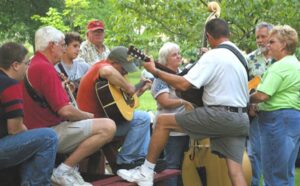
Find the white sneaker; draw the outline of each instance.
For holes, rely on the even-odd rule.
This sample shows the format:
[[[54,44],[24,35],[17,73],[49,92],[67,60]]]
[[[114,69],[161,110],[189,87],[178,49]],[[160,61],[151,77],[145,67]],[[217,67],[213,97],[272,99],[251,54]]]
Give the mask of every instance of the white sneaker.
[[[134,169],[127,170],[125,169],[121,169],[117,171],[117,175],[124,179],[125,180],[130,182],[134,182],[138,184],[140,186],[153,186],[153,180],[154,174],[151,174],[147,175],[142,173],[141,168],[142,167],[137,167]]]
[[[77,181],[78,184],[82,186],[91,186],[93,185],[89,183],[84,181],[82,177],[78,171],[78,169],[73,169],[73,176]]]
[[[63,172],[62,174],[58,174],[57,170],[55,168],[51,177],[51,180],[53,185],[66,186],[93,186],[89,183],[85,182],[79,173],[79,172],[74,169],[73,169],[70,171]]]

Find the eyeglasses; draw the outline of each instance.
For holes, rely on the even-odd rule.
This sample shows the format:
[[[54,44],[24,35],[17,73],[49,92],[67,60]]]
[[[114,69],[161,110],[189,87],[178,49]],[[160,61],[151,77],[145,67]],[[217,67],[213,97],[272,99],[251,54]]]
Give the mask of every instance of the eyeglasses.
[[[28,60],[26,60],[24,61],[25,65],[29,65],[31,61],[29,58]]]
[[[66,43],[53,42],[53,44],[54,44],[61,47],[62,49],[66,49],[67,46]]]

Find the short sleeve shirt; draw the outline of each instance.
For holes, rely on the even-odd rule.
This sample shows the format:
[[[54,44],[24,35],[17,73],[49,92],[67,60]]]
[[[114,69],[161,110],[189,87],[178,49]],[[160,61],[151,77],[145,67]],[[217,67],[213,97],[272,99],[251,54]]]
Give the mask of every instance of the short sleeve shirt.
[[[77,80],[81,78],[88,70],[90,67],[90,65],[85,62],[82,58],[78,58],[73,60],[73,64],[72,65],[68,65],[66,64],[62,61],[60,62],[62,65],[64,69],[68,76],[68,79],[72,81],[73,80]],[[58,64],[56,64],[55,67],[56,71],[60,73],[62,73],[58,66]]]
[[[38,102],[34,101],[29,95],[23,84],[24,102],[24,113],[25,111],[24,122],[29,129],[33,128],[37,128],[48,127],[56,125],[65,120],[52,112],[57,112],[63,107],[71,103],[70,102],[68,96],[63,86],[58,74],[55,69],[53,64],[41,53],[38,51],[32,59],[30,64],[28,68],[28,79],[31,84],[33,88],[39,95],[45,99],[51,108],[52,109],[41,107]]]
[[[254,76],[262,77],[263,73],[266,71],[269,66],[275,62],[275,60],[271,58],[265,58],[263,54],[263,52],[262,54],[259,49],[256,50],[252,52],[247,56],[248,63],[249,75],[251,80]]]
[[[5,136],[8,134],[7,131],[7,119],[10,119],[19,117],[23,117],[23,98],[22,89],[20,83],[6,75],[5,73],[0,70],[0,138]]]
[[[259,104],[259,109],[265,111],[270,111],[282,109],[289,108],[300,110],[300,63],[294,55],[289,55],[276,62],[266,71],[264,75],[261,83],[258,87],[257,90],[262,92],[270,96],[269,100]]]
[[[95,118],[105,117],[104,111],[103,110],[98,100],[95,88],[95,84],[96,80],[100,77],[99,70],[99,69],[104,67],[105,66],[111,66],[111,64],[110,64],[104,60],[94,64],[88,71],[81,79],[81,80],[78,91],[76,100],[79,108],[84,111],[89,112],[94,114]]]
[[[156,99],[160,94],[164,93],[168,93],[170,97],[171,98],[175,99],[179,99],[179,97],[177,96],[174,88],[170,86],[165,82],[158,78],[156,78],[153,83],[151,88],[151,92],[152,96]],[[183,112],[185,109],[183,105],[172,109],[167,109],[163,108],[157,101],[157,112],[156,116],[163,113],[176,113]],[[187,134],[176,132],[172,132],[171,131],[170,136],[174,136],[185,135]]]
[[[198,88],[204,86],[203,98],[202,98],[205,105],[220,105],[238,107],[246,107],[249,98],[248,89],[248,80],[247,73],[243,65],[235,55],[230,50],[223,48],[217,48],[209,51],[204,54],[199,60],[184,77],[188,81],[193,85]],[[220,44],[228,44],[233,46],[238,49],[233,43],[227,41]]]
[[[83,42],[82,43],[80,47],[80,52],[78,57],[83,58],[88,64],[93,65],[93,64],[102,60],[107,59],[108,55],[109,55],[110,51],[108,47],[104,45],[104,51],[101,53],[100,54],[96,47],[96,46],[87,40]]]

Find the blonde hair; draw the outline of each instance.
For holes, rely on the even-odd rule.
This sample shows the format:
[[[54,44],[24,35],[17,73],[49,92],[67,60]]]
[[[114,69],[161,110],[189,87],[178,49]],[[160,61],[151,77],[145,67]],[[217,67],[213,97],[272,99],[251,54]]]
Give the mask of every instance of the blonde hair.
[[[294,54],[296,50],[298,42],[298,36],[297,31],[288,25],[278,25],[274,27],[273,28],[270,33],[270,36],[274,36],[282,43],[286,43],[286,45],[285,49],[288,53],[289,54]]]

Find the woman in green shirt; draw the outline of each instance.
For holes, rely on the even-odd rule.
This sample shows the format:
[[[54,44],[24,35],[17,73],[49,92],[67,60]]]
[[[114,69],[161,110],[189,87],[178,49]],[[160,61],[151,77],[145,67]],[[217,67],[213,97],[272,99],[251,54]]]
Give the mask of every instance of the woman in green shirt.
[[[250,96],[250,100],[251,104],[258,104],[258,120],[261,133],[261,153],[263,174],[266,186],[283,186],[285,185],[294,186],[294,177],[295,163],[300,144],[300,64],[294,54],[298,43],[298,35],[295,29],[285,25],[283,26],[277,26],[273,28],[270,34],[268,44],[268,48],[272,57],[277,61],[271,65],[265,73],[260,84],[257,89],[257,92]],[[252,106],[250,111],[256,108]]]

